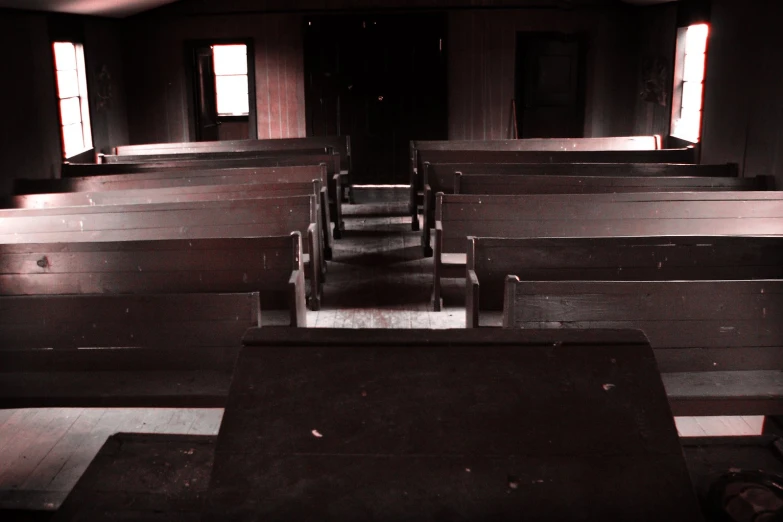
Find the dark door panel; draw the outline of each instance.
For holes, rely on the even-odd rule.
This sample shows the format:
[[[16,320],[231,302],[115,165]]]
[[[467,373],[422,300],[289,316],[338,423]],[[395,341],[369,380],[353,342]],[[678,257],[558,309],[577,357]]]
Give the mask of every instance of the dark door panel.
[[[367,15],[326,15],[305,19],[305,44],[306,98],[308,135],[350,135],[352,143],[353,179],[354,184],[392,184],[407,183],[409,179],[408,145],[411,139],[447,139],[447,83],[445,45],[446,17],[441,14],[403,14]]]

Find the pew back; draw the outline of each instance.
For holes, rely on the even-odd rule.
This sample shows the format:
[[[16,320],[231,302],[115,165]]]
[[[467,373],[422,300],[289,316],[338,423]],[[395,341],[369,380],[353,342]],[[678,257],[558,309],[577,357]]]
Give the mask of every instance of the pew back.
[[[571,281],[575,280],[628,281],[783,279],[783,237],[670,236],[666,237],[579,237],[557,238],[500,238],[468,237],[467,267],[466,317],[468,328],[486,324],[480,320],[480,312],[502,310],[506,275],[513,274],[525,281]]]
[[[80,348],[175,348],[239,346],[243,335],[248,328],[260,326],[261,309],[258,293],[211,293],[204,294],[187,292],[187,294],[85,295],[0,296],[0,352],[35,349],[70,350]]]
[[[520,281],[512,275],[507,278],[503,325],[510,328],[592,328],[621,327],[642,329],[656,352],[656,358],[670,397],[675,415],[779,414],[783,408],[783,384],[780,377],[783,360],[783,328],[777,319],[783,305],[783,280],[731,281],[660,281],[614,282],[577,281],[561,282]]]
[[[454,194],[492,194],[501,195],[530,194],[558,194],[644,192],[732,191],[758,191],[774,189],[774,178],[765,176],[746,178],[712,177],[619,177],[585,176],[534,176],[476,175],[464,175],[458,172],[454,177]]]

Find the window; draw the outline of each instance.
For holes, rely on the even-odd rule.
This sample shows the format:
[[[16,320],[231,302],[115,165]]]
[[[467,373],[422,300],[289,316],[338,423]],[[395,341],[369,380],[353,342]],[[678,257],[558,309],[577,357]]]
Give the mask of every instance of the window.
[[[92,140],[89,110],[84,52],[82,45],[68,42],[57,42],[53,44],[60,118],[64,158],[69,158],[93,148]]]
[[[672,136],[695,143],[700,141],[702,116],[703,89],[705,73],[707,42],[709,31],[709,26],[705,24],[699,24],[680,29],[678,33],[677,46],[677,57],[675,65],[675,83],[671,132]]]
[[[243,44],[234,45],[212,45],[213,61],[213,66],[215,77],[215,84],[218,116],[249,116],[248,66],[247,59],[247,46]]]

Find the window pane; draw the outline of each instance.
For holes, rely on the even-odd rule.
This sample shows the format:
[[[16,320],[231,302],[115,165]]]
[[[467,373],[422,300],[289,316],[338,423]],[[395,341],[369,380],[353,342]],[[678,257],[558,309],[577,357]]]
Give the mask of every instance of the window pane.
[[[57,70],[72,70],[76,69],[76,62],[75,49],[73,43],[63,42],[54,43],[55,65]]]
[[[64,126],[82,122],[81,121],[81,108],[80,99],[77,97],[60,100],[60,106],[61,124]]]
[[[685,64],[684,81],[702,82],[704,77],[705,61],[705,54],[689,54],[685,56]]]
[[[67,158],[85,151],[82,128],[81,124],[77,123],[78,124],[67,125],[62,128],[63,136],[65,158]]]
[[[689,82],[687,81],[683,83],[682,107],[685,109],[701,110],[702,94],[702,89],[703,91],[702,83],[698,82]]]
[[[216,77],[217,104],[217,110],[220,115],[247,115],[249,112],[248,87],[248,79],[246,75],[238,76],[220,76]]]
[[[87,84],[86,71],[83,46],[80,44],[75,45],[76,55],[76,65],[78,76],[79,84],[79,88],[81,96],[86,97],[87,95]]]
[[[215,45],[213,48],[214,71],[217,76],[224,75],[232,75],[247,74],[247,50],[245,45]]]
[[[79,96],[79,83],[76,70],[64,70],[57,72],[58,92],[60,98],[67,98]]]
[[[685,54],[702,54],[706,52],[706,44],[709,31],[708,25],[704,24],[700,24],[698,25],[693,25],[688,28],[686,39],[686,47]]]

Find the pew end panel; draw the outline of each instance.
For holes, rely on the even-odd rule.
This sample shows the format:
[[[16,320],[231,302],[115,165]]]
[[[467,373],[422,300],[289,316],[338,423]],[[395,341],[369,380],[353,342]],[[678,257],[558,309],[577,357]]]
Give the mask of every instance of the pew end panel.
[[[291,275],[288,282],[288,286],[287,297],[289,305],[290,315],[290,327],[307,327],[307,306],[304,287],[305,283],[304,270],[304,265],[301,254],[302,250],[301,245],[302,239],[300,234],[295,233],[291,235],[295,239],[293,247],[293,263]]]
[[[467,249],[466,278],[466,298],[465,302],[466,312],[466,328],[479,328],[479,314],[480,292],[479,280],[475,272],[476,238],[469,235],[467,239],[468,244]]]

